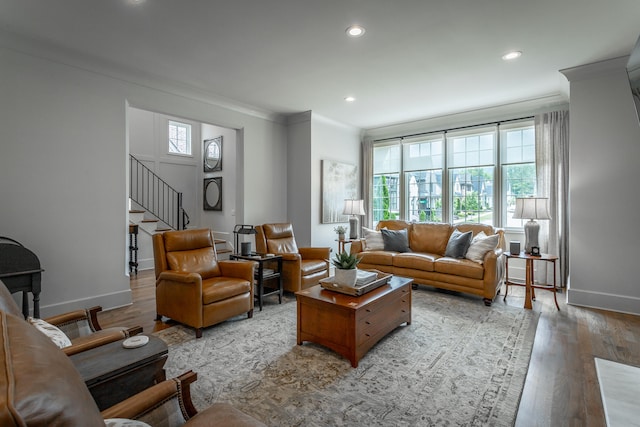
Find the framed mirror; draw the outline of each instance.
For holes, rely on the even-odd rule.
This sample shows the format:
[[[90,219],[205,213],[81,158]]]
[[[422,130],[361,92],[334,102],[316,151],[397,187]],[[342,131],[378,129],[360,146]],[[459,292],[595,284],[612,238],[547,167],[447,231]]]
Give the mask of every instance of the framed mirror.
[[[222,136],[218,137],[213,139],[209,139],[204,141],[204,157],[203,155],[204,172],[222,171]]]
[[[222,211],[222,177],[216,177],[212,178],[208,178],[204,179],[203,192],[203,206],[204,210]]]

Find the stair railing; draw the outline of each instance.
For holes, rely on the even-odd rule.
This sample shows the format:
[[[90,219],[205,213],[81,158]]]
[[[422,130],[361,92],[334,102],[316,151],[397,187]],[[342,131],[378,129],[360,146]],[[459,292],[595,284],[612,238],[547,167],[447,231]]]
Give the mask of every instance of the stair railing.
[[[156,218],[176,230],[185,229],[189,221],[189,217],[182,205],[183,195],[168,184],[151,170],[130,154],[130,198]]]

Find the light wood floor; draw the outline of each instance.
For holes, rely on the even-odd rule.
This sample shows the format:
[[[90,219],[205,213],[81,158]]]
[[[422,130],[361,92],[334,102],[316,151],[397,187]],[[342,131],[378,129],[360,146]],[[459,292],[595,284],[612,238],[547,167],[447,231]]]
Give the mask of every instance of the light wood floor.
[[[558,294],[560,311],[556,310],[551,292],[539,290],[533,309],[541,313],[529,368],[516,423],[517,427],[540,426],[605,426],[604,413],[595,369],[594,356],[640,367],[640,317],[593,309],[570,306],[564,303],[565,294]],[[105,327],[113,325],[142,326],[147,333],[171,327],[171,323],[155,321],[155,283],[152,270],[141,272],[131,280],[133,305],[100,313],[99,321]],[[511,288],[506,304],[523,307],[523,288],[517,288],[512,292]],[[499,295],[494,304],[505,304]]]

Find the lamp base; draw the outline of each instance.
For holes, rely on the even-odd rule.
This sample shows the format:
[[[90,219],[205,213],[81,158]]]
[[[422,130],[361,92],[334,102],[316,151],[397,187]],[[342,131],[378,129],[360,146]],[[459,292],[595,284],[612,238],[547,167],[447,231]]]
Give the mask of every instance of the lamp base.
[[[531,220],[524,224],[525,242],[525,253],[531,254],[531,247],[539,247],[538,241],[540,225],[534,220]]]
[[[349,239],[353,240],[358,239],[358,222],[359,222],[356,216],[352,216],[349,220]]]

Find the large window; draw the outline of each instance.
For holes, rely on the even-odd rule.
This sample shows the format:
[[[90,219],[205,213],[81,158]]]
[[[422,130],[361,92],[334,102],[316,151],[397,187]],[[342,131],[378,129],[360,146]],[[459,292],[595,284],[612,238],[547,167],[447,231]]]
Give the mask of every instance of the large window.
[[[471,128],[459,131],[452,131],[395,141],[374,147],[373,188],[373,219],[375,223],[383,219],[402,219],[419,222],[432,221],[456,223],[473,222],[513,228],[522,226],[523,221],[512,219],[516,197],[535,195],[535,140],[532,120],[504,124]]]
[[[174,121],[168,121],[168,151],[170,154],[185,155],[192,155],[191,142],[191,125]]]

